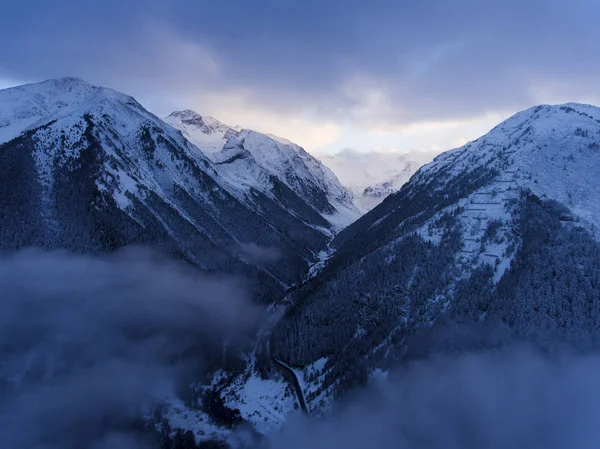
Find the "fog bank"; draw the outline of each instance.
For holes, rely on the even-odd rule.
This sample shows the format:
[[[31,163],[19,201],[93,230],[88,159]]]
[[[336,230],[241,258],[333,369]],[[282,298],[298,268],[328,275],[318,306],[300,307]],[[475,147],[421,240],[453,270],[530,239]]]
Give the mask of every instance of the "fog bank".
[[[341,411],[329,419],[321,421],[299,419],[288,424],[281,434],[270,437],[270,447],[278,449],[310,448],[315,449],[393,448],[404,449],[510,449],[597,448],[600,441],[600,428],[596,422],[600,412],[600,356],[546,356],[531,350],[517,349],[498,353],[458,355],[412,364],[387,380],[353,397]]]
[[[190,380],[200,378],[209,362],[221,355],[223,340],[234,340],[252,330],[259,317],[258,310],[252,306],[241,282],[228,278],[208,278],[193,270],[165,260],[146,250],[128,249],[111,256],[99,258],[58,252],[46,253],[30,250],[2,257],[0,265],[0,448],[110,448],[155,447],[142,430],[141,414],[155,401],[184,390]]]

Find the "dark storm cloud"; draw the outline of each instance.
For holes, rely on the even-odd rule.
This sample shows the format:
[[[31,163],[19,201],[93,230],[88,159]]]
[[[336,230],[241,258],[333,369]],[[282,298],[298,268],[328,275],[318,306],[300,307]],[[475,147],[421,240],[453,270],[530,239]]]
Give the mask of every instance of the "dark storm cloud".
[[[106,1],[102,2],[40,1],[4,4],[0,24],[0,74],[11,78],[32,80],[71,74],[144,96],[220,90],[238,90],[267,107],[287,111],[303,108],[328,117],[388,122],[478,115],[484,111],[524,107],[536,100],[535,89],[550,84],[566,95],[599,94],[594,77],[600,67],[600,60],[594,56],[600,39],[600,29],[595,23],[600,11],[600,3],[594,0],[542,0],[490,2],[469,0],[381,1],[254,0],[196,1]],[[379,89],[387,105],[369,102],[371,89]]]

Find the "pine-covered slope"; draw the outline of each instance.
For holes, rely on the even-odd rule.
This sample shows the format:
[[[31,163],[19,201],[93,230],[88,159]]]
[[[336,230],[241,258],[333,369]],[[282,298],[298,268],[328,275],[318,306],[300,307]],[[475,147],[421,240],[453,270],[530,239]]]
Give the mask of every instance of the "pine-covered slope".
[[[300,278],[328,238],[327,233],[305,224],[302,218],[286,209],[257,189],[249,189],[244,199],[233,189],[214,163],[179,132],[147,111],[131,97],[108,89],[90,85],[78,79],[67,78],[0,90],[0,249],[9,250],[29,246],[70,249],[87,252],[101,252],[132,244],[150,244],[181,257],[206,270],[243,274],[255,279],[264,294],[278,292]]]
[[[251,189],[259,191],[290,211],[308,225],[332,234],[340,230],[359,217],[360,213],[352,202],[352,196],[339,182],[333,173],[319,161],[299,146],[285,139],[249,130],[229,127],[210,117],[204,117],[192,111],[187,110],[175,112],[165,118],[166,122],[178,129],[214,162],[219,172],[227,181],[231,191],[242,197]]]
[[[550,349],[565,344],[584,350],[597,347],[600,341],[600,248],[597,231],[600,220],[600,108],[569,103],[561,106],[541,106],[516,114],[483,137],[460,148],[444,153],[418,171],[402,189],[337,235],[332,245],[336,252],[321,272],[296,291],[291,299],[294,304],[271,337],[278,356],[295,366],[321,367],[307,386],[312,392],[308,400],[314,406],[353,385],[366,380],[372,371],[407,357],[422,357],[430,352],[493,347],[515,341],[525,341]]]

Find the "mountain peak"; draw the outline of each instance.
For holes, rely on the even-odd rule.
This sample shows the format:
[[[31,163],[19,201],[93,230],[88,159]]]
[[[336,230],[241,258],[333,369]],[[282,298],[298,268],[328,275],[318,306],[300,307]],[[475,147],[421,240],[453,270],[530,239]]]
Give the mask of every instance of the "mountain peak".
[[[94,85],[77,77],[62,77],[45,80],[40,82],[31,83],[5,89],[0,92],[6,93],[14,95],[18,93],[24,93],[48,95],[54,97],[60,95],[86,95],[92,92],[106,91],[107,92],[116,92],[110,89]]]
[[[213,154],[220,151],[225,143],[227,136],[233,129],[210,116],[203,116],[196,112],[190,109],[186,109],[173,112],[163,119],[167,123],[182,133],[187,139],[204,153],[208,155]]]
[[[0,143],[11,139],[20,134],[23,130],[35,127],[69,114],[78,108],[95,109],[96,104],[116,102],[139,110],[140,106],[132,97],[107,88],[96,86],[75,77],[64,77],[8,88],[0,91]]]
[[[195,111],[190,109],[186,109],[178,111],[173,111],[172,113],[167,116],[170,117],[178,117],[178,118],[191,120],[192,119],[202,119],[202,116]]]
[[[174,111],[166,117],[168,123],[172,124],[178,121],[187,126],[199,129],[204,134],[225,133],[231,128],[213,117],[209,116],[204,116],[191,109],[186,109],[179,111]]]
[[[571,123],[587,119],[600,120],[600,108],[587,104],[570,102],[570,103],[552,105],[546,104],[531,107],[515,114],[495,127],[492,132],[500,130],[501,131],[513,128],[524,122],[533,121],[539,123],[537,124],[554,122],[558,125],[562,124],[567,126]]]
[[[94,86],[86,81],[85,81],[78,77],[70,76],[65,76],[67,77],[62,77],[50,79],[42,82],[42,84],[47,83],[52,84],[58,87],[62,87],[85,86]]]

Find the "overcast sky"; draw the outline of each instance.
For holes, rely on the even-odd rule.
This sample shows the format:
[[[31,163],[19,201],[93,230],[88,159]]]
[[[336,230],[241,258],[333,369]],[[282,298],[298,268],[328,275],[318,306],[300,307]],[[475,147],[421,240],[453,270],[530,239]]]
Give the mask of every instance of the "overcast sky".
[[[416,1],[382,0],[109,0],[93,2],[69,0],[3,1],[0,17],[0,87],[64,76],[75,76],[134,95],[149,110],[163,116],[176,109],[190,108],[215,117],[228,124],[249,127],[287,137],[314,152],[335,152],[347,147],[359,150],[442,151],[477,137],[511,114],[538,103],[583,102],[600,104],[600,25],[600,2],[596,0],[420,0]]]

